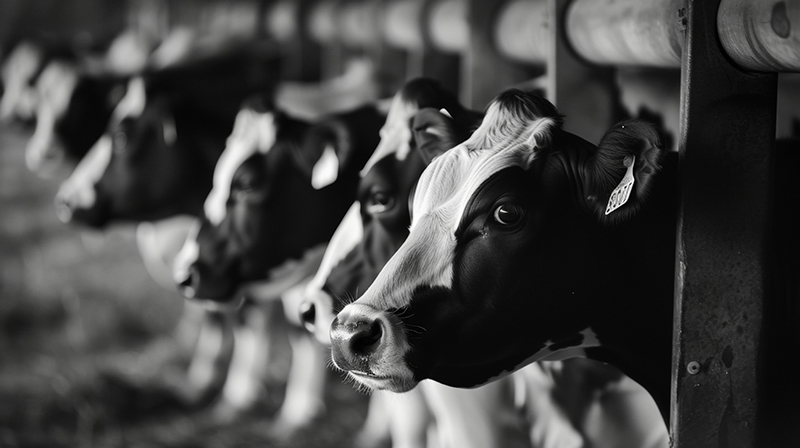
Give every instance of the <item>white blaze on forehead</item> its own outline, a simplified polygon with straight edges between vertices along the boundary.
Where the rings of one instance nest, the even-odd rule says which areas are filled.
[[[312,280],[307,284],[306,291],[322,290],[334,267],[349,253],[350,253],[363,238],[363,225],[360,214],[360,201],[355,201],[350,207],[331,238],[325,251],[321,264]]]
[[[47,102],[53,109],[58,117],[65,112],[69,104],[70,99],[78,81],[78,75],[74,65],[59,61],[54,61],[47,65],[38,78],[36,85],[40,102]]]
[[[120,123],[124,118],[131,117],[139,117],[143,113],[146,103],[146,91],[143,77],[134,77],[129,80],[127,90],[125,95],[120,101],[112,113],[111,123]]]
[[[273,112],[260,113],[248,108],[241,109],[236,117],[233,130],[226,142],[226,147],[217,162],[214,173],[212,190],[207,197],[204,206],[205,215],[213,225],[218,225],[226,216],[226,206],[234,173],[245,160],[257,152],[267,153],[274,144],[277,136],[277,129]]]
[[[199,233],[201,225],[198,219],[192,225],[188,232],[183,246],[175,257],[173,263],[173,277],[176,283],[180,284],[189,277],[189,268],[199,259],[199,245],[197,242],[197,237]]]
[[[430,165],[422,174],[414,196],[413,216],[420,217],[429,213],[437,213],[445,219],[449,231],[455,233],[466,205],[479,187],[493,175],[503,169],[515,166],[527,169],[536,156],[536,147],[541,142],[548,139],[556,122],[552,117],[535,117],[527,120],[504,111],[494,102],[490,107],[482,124],[469,139],[436,159]],[[417,218],[411,225],[413,231]]]
[[[391,154],[395,154],[395,157],[399,160],[404,160],[410,151],[410,142],[411,136],[410,121],[419,110],[418,104],[404,100],[401,93],[397,93],[392,100],[385,123],[379,132],[380,138],[380,142],[360,173],[362,177],[381,159]]]
[[[56,122],[65,114],[78,80],[77,72],[73,66],[65,63],[56,61],[49,64],[44,70],[37,81],[36,88],[38,95],[38,101],[36,113],[36,124],[34,132],[28,142],[26,149],[26,164],[33,171],[37,171],[41,165],[52,145]]]
[[[2,78],[4,86],[4,93],[0,101],[0,119],[9,119],[14,113],[24,117],[29,117],[32,113],[35,91],[28,84],[41,63],[42,57],[41,51],[35,45],[24,42],[16,46],[5,62],[2,67]]]
[[[521,117],[501,109],[497,103],[492,103],[482,124],[468,140],[435,159],[422,174],[415,193],[410,233],[407,239],[379,274],[374,282],[357,302],[367,302],[379,309],[397,308],[407,306],[413,289],[419,285],[452,287],[453,270],[452,259],[456,244],[455,233],[465,208],[476,190],[492,175],[505,168],[519,166],[527,169],[535,157],[535,149],[539,141],[547,140],[556,121],[548,117]]]
[[[72,208],[80,208],[87,209],[93,207],[96,200],[95,184],[99,181],[109,164],[112,156],[112,139],[107,135],[103,135],[82,159],[68,179],[64,181],[60,187],[57,196],[66,199]]]

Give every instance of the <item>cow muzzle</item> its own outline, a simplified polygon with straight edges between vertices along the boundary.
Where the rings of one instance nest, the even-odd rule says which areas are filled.
[[[409,348],[401,324],[393,315],[381,312],[367,305],[355,303],[344,308],[333,321],[330,330],[333,363],[338,368],[345,371],[358,383],[371,389],[387,390],[395,392],[405,392],[415,387],[417,383],[405,360],[405,355]]]
[[[331,345],[330,333],[330,329],[336,316],[333,310],[333,298],[328,294],[321,290],[316,290],[306,293],[298,308],[299,317],[300,321],[307,331],[313,334],[319,342],[327,345]]]

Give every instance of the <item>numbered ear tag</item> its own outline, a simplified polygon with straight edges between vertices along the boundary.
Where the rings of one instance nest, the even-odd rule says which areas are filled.
[[[325,148],[320,158],[312,169],[312,177],[311,182],[313,187],[318,190],[327,186],[335,182],[338,176],[339,162],[335,151],[332,145],[328,144]]]
[[[631,159],[626,158],[624,163],[627,168],[626,174],[618,185],[613,191],[609,199],[605,213],[607,215],[618,209],[628,201],[634,183],[633,168],[635,165],[635,156],[631,156]]]

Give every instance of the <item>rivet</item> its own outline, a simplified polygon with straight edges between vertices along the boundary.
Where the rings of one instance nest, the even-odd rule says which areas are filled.
[[[687,372],[692,375],[696,375],[700,372],[701,368],[700,364],[696,361],[692,361],[687,364]]]

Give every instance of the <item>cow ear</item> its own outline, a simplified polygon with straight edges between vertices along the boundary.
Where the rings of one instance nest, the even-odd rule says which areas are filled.
[[[332,121],[313,126],[308,132],[302,143],[300,154],[296,154],[301,169],[310,176],[312,186],[316,189],[320,189],[332,184],[336,181],[342,168],[348,163],[351,150],[351,144],[346,130],[340,122]]]
[[[654,178],[660,168],[660,162],[663,155],[657,131],[653,125],[641,120],[627,120],[617,124],[604,135],[593,158],[589,162],[585,175],[590,177],[585,184],[587,189],[586,196],[587,205],[602,223],[610,223],[622,221],[633,215],[645,201]]]
[[[437,156],[458,144],[459,140],[455,124],[452,117],[445,111],[438,111],[432,108],[425,108],[417,112],[412,119],[411,127],[413,140],[422,157],[427,165]]]

